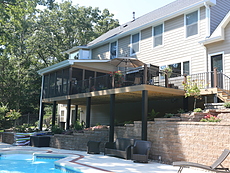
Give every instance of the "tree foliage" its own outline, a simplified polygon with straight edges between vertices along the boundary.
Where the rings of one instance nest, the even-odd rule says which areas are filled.
[[[61,53],[75,46],[85,45],[105,32],[119,25],[118,20],[113,19],[113,15],[106,9],[101,12],[98,8],[75,6],[73,6],[71,2],[67,1],[57,4],[52,0],[0,0],[0,84],[0,102],[7,103],[10,109],[21,110],[22,113],[37,113],[39,105],[41,78],[36,72],[40,69],[49,66],[53,64],[67,59],[67,55]],[[45,5],[48,7],[43,10],[37,8],[38,5]]]

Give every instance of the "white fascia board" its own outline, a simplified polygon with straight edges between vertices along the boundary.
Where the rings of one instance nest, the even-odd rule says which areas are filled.
[[[38,74],[42,75],[49,72],[62,68],[67,67],[71,65],[73,65],[75,60],[67,60],[60,62],[56,64],[50,66],[42,69],[36,72],[38,72]]]
[[[67,67],[79,62],[80,63],[106,63],[110,61],[111,60],[90,60],[92,59],[83,60],[85,59],[81,60],[69,59],[53,65],[42,69],[38,71],[37,71],[39,75],[42,75],[56,70]]]
[[[209,38],[208,39],[200,41],[199,43],[205,45],[213,43],[224,40],[224,38],[220,36],[215,37]]]
[[[88,49],[88,46],[76,46],[68,50],[63,52],[64,53],[70,54],[71,53],[76,51],[80,49]]]
[[[199,2],[188,7],[184,8],[180,10],[165,16],[156,20],[138,27],[134,29],[123,33],[109,39],[106,39],[106,41],[102,41],[90,46],[87,47],[91,49],[92,49],[101,45],[111,42],[111,40],[118,39],[124,37],[128,35],[131,35],[138,32],[139,30],[139,32],[144,29],[152,26],[156,24],[156,23],[160,23],[178,16],[183,14],[191,12],[191,11],[201,7],[204,6],[204,2],[205,3],[212,6],[215,5],[216,5],[216,0],[204,0],[200,2]]]
[[[213,43],[219,41],[225,40],[225,28],[230,21],[230,12],[228,12],[228,13],[218,26],[210,37],[206,39],[199,42],[200,43],[205,45],[208,44]]]

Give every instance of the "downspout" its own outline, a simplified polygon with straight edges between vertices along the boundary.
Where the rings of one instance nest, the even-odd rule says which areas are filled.
[[[204,2],[204,6],[206,7],[206,26],[207,30],[206,31],[207,33],[205,34],[207,34],[206,38],[210,37],[211,33],[211,28],[210,30],[211,25],[210,12],[210,6],[206,3],[208,2]]]
[[[40,128],[39,126],[40,129],[38,130],[42,130],[42,124],[43,118],[42,115],[43,117],[43,112],[41,111],[44,111],[42,107],[43,107],[42,103],[43,105],[42,101],[43,97],[44,81],[44,74],[42,74],[42,81],[41,88],[40,101],[39,116],[39,120]]]
[[[210,37],[211,33],[211,29],[210,26],[211,28],[210,24],[211,26],[210,17],[210,6],[206,3],[208,2],[204,2],[204,6],[206,7],[206,37],[205,39]],[[205,69],[206,67],[205,71],[208,72],[208,61],[209,63],[208,58],[208,52],[207,48],[204,44],[203,42],[202,46],[204,47],[205,53],[205,57],[206,65]]]

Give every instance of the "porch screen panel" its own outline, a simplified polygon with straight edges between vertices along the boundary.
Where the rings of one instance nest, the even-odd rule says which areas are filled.
[[[74,68],[72,70],[72,83],[71,81],[72,87],[72,94],[75,94],[80,93],[82,85],[82,79],[83,81],[82,77],[83,75],[83,71],[82,69]]]
[[[55,77],[56,77],[55,73],[51,73],[50,76],[49,90],[49,96],[51,97],[55,96],[55,84],[56,80]]]
[[[69,83],[69,69],[63,69],[63,95],[68,95],[69,91],[68,93]]]
[[[44,75],[44,79],[43,90],[43,98],[48,98],[49,97],[48,93],[49,95],[49,75]]]
[[[56,96],[61,96],[62,94],[62,88],[63,90],[62,82],[63,78],[62,80],[62,70],[58,71],[57,70],[56,77]]]

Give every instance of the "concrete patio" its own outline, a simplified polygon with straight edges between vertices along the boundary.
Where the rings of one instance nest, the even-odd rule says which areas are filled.
[[[174,167],[169,165],[158,163],[151,161],[147,164],[138,163],[134,163],[130,160],[126,160],[114,157],[106,156],[102,154],[88,154],[84,151],[66,150],[47,147],[42,147],[20,146],[15,146],[8,144],[0,143],[0,152],[2,153],[12,151],[18,152],[29,151],[33,151],[37,153],[46,153],[61,154],[65,154],[69,156],[65,158],[58,164],[72,167],[76,169],[80,169],[84,173],[100,173],[104,172],[125,173],[177,173],[178,167]],[[206,172],[196,169],[183,169],[183,173],[202,173]]]

